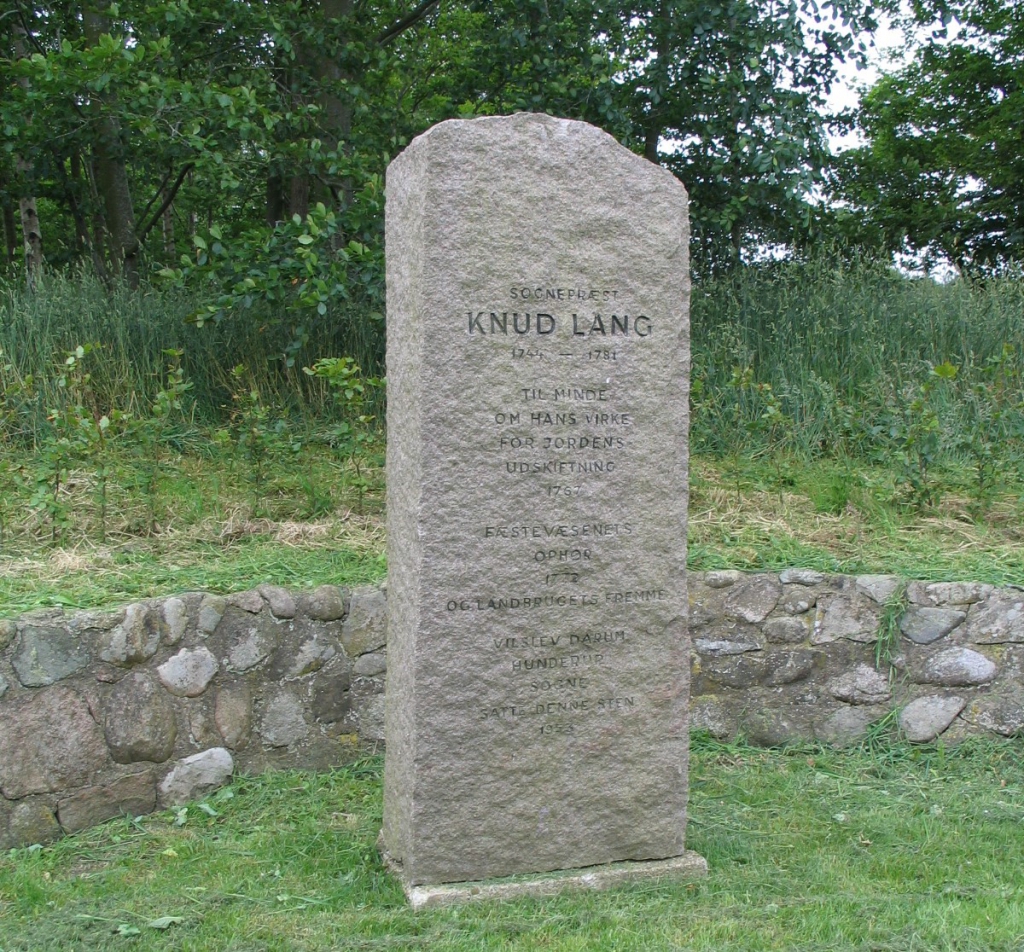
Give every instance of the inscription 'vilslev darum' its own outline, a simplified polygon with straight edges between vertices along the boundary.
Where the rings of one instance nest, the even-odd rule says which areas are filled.
[[[389,169],[387,193],[388,301],[389,664],[384,835],[386,851],[408,885],[442,883],[682,856],[685,850],[688,672],[685,573],[687,436],[688,286],[686,195],[678,181],[585,124],[523,114],[512,117],[442,123],[412,143]],[[459,175],[451,175],[450,155],[458,153]]]

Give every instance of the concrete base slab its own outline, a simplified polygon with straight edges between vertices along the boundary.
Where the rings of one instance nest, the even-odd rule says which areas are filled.
[[[403,881],[403,889],[413,910],[484,900],[506,900],[527,897],[546,897],[569,891],[602,890],[637,881],[670,878],[688,880],[703,878],[709,873],[706,860],[696,852],[688,851],[680,856],[657,861],[621,862],[570,870],[559,870],[536,875],[475,882],[410,885]],[[402,881],[401,869],[384,854],[385,861],[393,873]]]

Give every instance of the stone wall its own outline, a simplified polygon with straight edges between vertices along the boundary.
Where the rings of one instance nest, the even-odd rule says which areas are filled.
[[[894,714],[905,737],[910,741],[959,740],[970,734],[1013,736],[1024,731],[1024,591],[973,583],[904,583],[897,576],[831,576],[793,568],[782,573],[747,575],[730,570],[690,575],[690,626],[692,639],[691,726],[723,739],[741,735],[762,746],[804,740],[843,744],[861,738],[872,724]]]
[[[329,585],[303,594],[268,585],[226,597],[195,593],[144,601],[113,611],[39,611],[0,624],[0,848],[45,841],[124,813],[136,815],[189,800],[225,782],[234,771],[252,773],[275,767],[321,768],[346,762],[383,737],[384,593],[376,587],[348,592]]]
[[[275,767],[322,768],[346,762],[383,739],[385,596],[382,588],[366,587],[350,592],[328,585],[302,594],[267,585],[226,597],[194,593],[140,602],[112,611],[40,611],[0,623],[0,848],[44,841],[124,813],[136,815],[189,800],[225,782],[234,771],[252,773]],[[894,576],[834,576],[795,568],[778,574],[690,573],[692,655],[691,726],[724,739],[741,735],[760,745],[794,741],[851,742],[885,717],[895,717],[907,739],[921,743],[940,737],[953,743],[971,734],[1011,736],[1024,732],[1024,590],[969,583],[903,583]],[[895,626],[879,652],[878,639],[887,619]]]

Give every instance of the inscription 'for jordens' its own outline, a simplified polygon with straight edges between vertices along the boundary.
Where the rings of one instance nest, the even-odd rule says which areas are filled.
[[[509,312],[471,312],[467,313],[469,335],[506,335],[513,334],[523,336],[533,333],[542,336],[552,335],[561,324],[568,324],[568,319],[547,313]],[[653,328],[652,319],[642,314],[633,318],[628,315],[612,315],[605,317],[595,313],[591,319],[574,313],[571,316],[572,336],[635,336],[643,338],[652,335]]]

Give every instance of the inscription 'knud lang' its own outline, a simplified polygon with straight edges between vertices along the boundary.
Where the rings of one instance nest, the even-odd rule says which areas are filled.
[[[469,335],[506,335],[513,334],[521,336],[532,334],[543,336],[552,335],[560,326],[569,326],[570,319],[546,313],[506,312],[476,312],[468,311],[467,315]],[[571,330],[572,336],[584,337],[595,336],[634,336],[642,338],[651,336],[653,329],[652,319],[647,316],[612,315],[606,316],[595,314],[591,317],[571,313]]]

